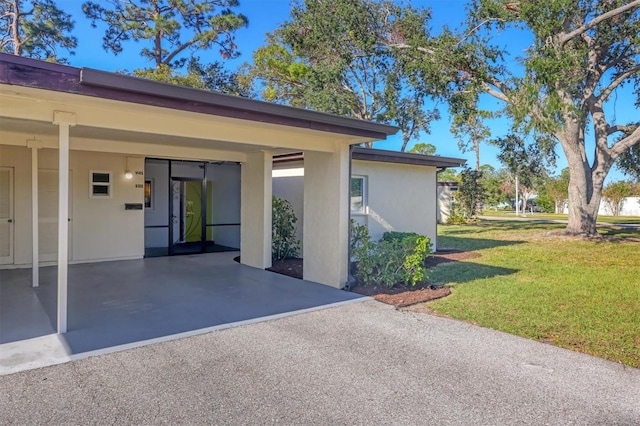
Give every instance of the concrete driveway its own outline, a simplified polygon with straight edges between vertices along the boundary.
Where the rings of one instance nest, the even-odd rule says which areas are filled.
[[[203,424],[428,424],[497,425],[517,424],[598,425],[640,425],[640,370],[471,325],[424,314],[400,312],[377,302],[367,301],[245,326],[0,377],[0,424],[143,424],[180,423]]]

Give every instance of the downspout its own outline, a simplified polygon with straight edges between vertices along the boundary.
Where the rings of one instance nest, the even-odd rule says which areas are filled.
[[[348,277],[343,289],[350,292],[352,286],[355,284],[355,279],[352,275],[351,270],[351,237],[352,239],[351,230],[351,187],[352,165],[352,156],[354,145],[349,145],[349,169],[348,173],[349,177],[348,194],[348,219],[347,223],[348,241],[347,253]]]

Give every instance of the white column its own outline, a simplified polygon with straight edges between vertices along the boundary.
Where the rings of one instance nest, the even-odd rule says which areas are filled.
[[[305,151],[304,156],[305,175],[304,180],[304,213],[303,236],[304,253],[303,268],[304,279],[343,289],[348,277],[348,235],[349,227],[348,220],[350,175],[349,174],[349,146],[338,146],[335,153],[328,153]]]
[[[68,220],[69,214],[68,210],[69,196],[68,192],[69,184],[69,127],[76,125],[76,118],[74,113],[55,111],[53,123],[59,126],[59,182],[58,213],[58,274],[57,278],[58,292],[57,315],[57,333],[66,333],[67,329],[67,297],[68,275]]]
[[[246,154],[246,160],[241,167],[241,263],[250,266],[262,269],[271,267],[272,215],[272,154],[270,150]]]
[[[32,250],[32,287],[39,287],[39,200],[38,177],[38,151],[42,146],[42,142],[35,140],[29,140],[27,143],[27,147],[31,149],[31,158],[32,162],[31,166],[32,176]]]

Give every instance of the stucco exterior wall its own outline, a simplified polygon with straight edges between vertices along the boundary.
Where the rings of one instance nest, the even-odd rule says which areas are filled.
[[[72,201],[69,210],[70,261],[75,263],[108,260],[138,258],[144,256],[144,212],[140,210],[125,210],[125,203],[142,203],[144,176],[136,173],[132,180],[125,180],[124,173],[127,164],[132,171],[144,172],[143,158],[115,154],[75,151],[70,151],[70,197]],[[15,217],[14,240],[14,266],[30,266],[32,245],[31,202],[31,150],[26,148],[0,145],[0,165],[14,168],[14,213]],[[108,171],[112,172],[112,197],[103,199],[89,197],[89,175],[91,170]],[[39,170],[46,172],[40,176],[57,178],[58,160],[58,150],[45,148],[39,150]],[[51,204],[58,201],[44,198],[39,203],[41,216],[48,210],[52,210]],[[47,243],[47,228],[41,224],[41,251]],[[42,260],[46,262],[45,255]]]
[[[626,197],[621,203],[619,214],[621,216],[640,216],[640,197]],[[601,202],[599,209],[599,215],[612,215],[613,211],[609,203],[604,199]]]
[[[304,216],[303,212],[304,202],[304,165],[302,161],[274,164],[272,184],[273,188],[273,196],[289,201],[298,220],[296,224],[296,237],[300,242],[301,249],[300,256],[304,256],[303,232],[304,222]]]
[[[414,232],[428,236],[435,245],[437,233],[436,226],[436,168],[403,164],[361,161],[354,160],[352,166],[352,176],[366,176],[367,204],[367,213],[363,215],[351,215],[354,219],[367,225],[371,236],[375,239],[381,238],[384,232],[389,231]]]
[[[387,231],[414,232],[431,237],[435,249],[437,232],[436,179],[436,167],[352,160],[352,176],[364,176],[366,180],[367,209],[365,214],[352,214],[352,219],[359,223],[367,226],[372,237],[377,240]],[[287,162],[274,164],[273,183],[273,195],[288,200],[293,206],[300,223],[305,223],[301,207],[304,203],[304,166],[302,162]],[[298,229],[299,237],[302,241],[301,225]]]

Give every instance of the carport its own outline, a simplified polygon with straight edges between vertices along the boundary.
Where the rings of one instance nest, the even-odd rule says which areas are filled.
[[[146,80],[113,73],[49,63],[0,53],[0,259],[1,279],[3,311],[18,313],[33,303],[32,317],[61,334],[70,331],[67,341],[84,350],[82,339],[116,343],[123,333],[130,333],[129,340],[142,338],[121,318],[139,317],[141,329],[163,333],[196,326],[189,321],[190,309],[198,319],[206,314],[209,321],[231,321],[231,312],[242,313],[235,300],[248,302],[247,312],[275,312],[299,305],[284,303],[296,294],[296,287],[287,277],[280,277],[266,288],[259,285],[276,279],[262,270],[271,266],[271,168],[273,154],[305,152],[304,280],[342,289],[348,277],[348,230],[350,145],[386,138],[397,131],[395,127]],[[157,268],[145,259],[144,213],[153,203],[144,198],[147,184],[144,163],[150,158],[209,164],[230,163],[240,166],[240,207],[238,227],[242,266],[214,261],[215,271],[198,268],[196,273],[184,268],[195,258],[160,259]],[[196,301],[211,288],[201,286],[207,276],[217,277],[216,291],[226,295],[227,304],[214,314]],[[74,337],[81,330],[98,330],[109,324],[119,333]],[[2,323],[5,332],[19,334],[26,322],[8,319]],[[172,309],[155,311],[146,305],[162,307],[164,296]],[[163,315],[175,308],[177,317]]]
[[[139,342],[217,326],[303,310],[360,299],[359,295],[308,281],[301,280],[243,265],[233,260],[239,253],[227,252],[74,265],[69,266],[68,300],[69,304],[68,330],[64,337],[70,355]],[[41,268],[41,285],[35,288],[30,286],[31,275],[28,269],[0,270],[0,345],[56,333],[56,298],[57,292],[56,267]]]

